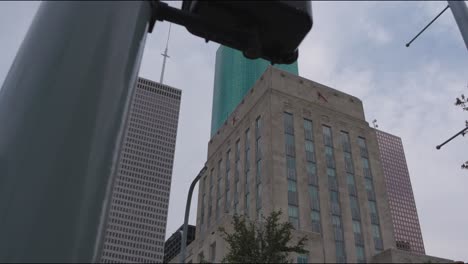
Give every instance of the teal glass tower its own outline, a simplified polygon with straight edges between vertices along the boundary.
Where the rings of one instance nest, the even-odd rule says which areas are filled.
[[[215,134],[235,108],[241,101],[244,96],[261,76],[271,63],[262,59],[252,60],[245,58],[241,52],[237,50],[221,45],[216,52],[215,73],[211,126],[211,138]],[[298,75],[298,67],[297,61],[290,65],[278,64],[273,66],[283,70]]]

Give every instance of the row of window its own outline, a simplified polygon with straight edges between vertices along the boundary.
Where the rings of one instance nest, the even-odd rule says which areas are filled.
[[[286,168],[288,187],[288,217],[289,221],[295,229],[299,229],[299,214],[298,195],[297,190],[296,171],[295,148],[295,141],[294,128],[293,115],[289,113],[284,113],[284,122],[285,140]]]
[[[156,115],[155,116],[155,111],[158,112],[162,109],[155,109],[143,106],[138,105],[134,105],[134,106],[131,110],[131,115],[143,120],[147,120],[149,118],[163,119],[168,120],[172,120],[172,121],[169,125],[168,129],[175,128],[173,123],[177,124],[178,116],[178,112],[175,112],[175,110],[171,110],[170,112],[162,111]]]
[[[336,248],[336,256],[337,262],[345,262],[346,258],[344,244],[338,184],[336,173],[336,166],[334,156],[332,133],[331,128],[327,126],[322,126],[322,132],[325,151],[325,158],[327,170],[328,183],[330,198],[330,209]],[[288,208],[289,220],[294,227],[299,228],[299,210],[297,193],[294,128],[293,115],[284,111],[285,154],[286,158],[286,170],[288,185]],[[341,134],[341,140],[343,150],[347,184],[353,222],[353,229],[355,236],[356,255],[358,262],[365,262],[364,242],[361,230],[360,212],[354,176],[354,169],[353,160],[351,154],[351,146],[348,133],[343,131]],[[316,232],[320,232],[320,206],[318,185],[318,181],[316,171],[312,121],[304,119],[304,130],[306,158],[306,168],[309,185],[309,191],[311,206],[312,229]],[[369,206],[370,210],[375,249],[379,252],[383,249],[378,216],[377,208],[373,186],[371,169],[369,164],[367,146],[364,138],[358,137],[359,151],[361,158]]]
[[[126,165],[120,165],[120,169],[119,171],[122,177],[128,176],[132,174],[132,172],[136,172],[131,176],[133,177],[151,182],[155,182],[160,184],[164,184],[168,186],[170,186],[170,182],[169,177],[164,176],[159,173],[159,172]]]
[[[144,101],[150,104],[150,108],[152,108],[157,111],[150,112],[152,116],[155,113],[162,114],[166,117],[166,114],[177,113],[180,103],[178,102],[168,102],[163,98],[156,98],[152,96],[149,97],[144,95],[136,94],[135,97],[134,101],[134,105],[138,107],[139,106],[143,104],[137,104],[139,103],[135,100]],[[157,101],[157,104],[152,104],[150,103]]]
[[[261,178],[262,145],[261,128],[261,118],[257,117],[255,124],[255,155],[256,166],[255,193],[257,218],[261,216],[261,212],[262,191]],[[251,129],[245,130],[245,155],[244,172],[245,182],[244,215],[250,218],[250,202],[251,198],[250,187],[252,171],[250,161],[251,153],[250,144],[250,140]],[[240,164],[240,139],[235,142],[234,180],[233,203],[233,208],[234,214],[239,214],[239,205],[240,175],[241,171]],[[231,171],[230,165],[231,153],[230,148],[226,153],[224,187],[224,198],[225,196],[224,212],[229,213],[231,209],[230,177]],[[222,175],[221,166],[223,161],[221,158],[217,164],[216,204],[215,213],[215,218],[219,219],[221,212],[221,202],[223,195],[221,192],[222,188]],[[211,168],[209,176],[209,185],[207,219],[207,226],[210,226],[212,211],[212,202],[214,186],[213,177],[216,168]],[[203,226],[205,217],[206,197],[205,188],[207,179],[206,175],[202,181],[201,188],[202,194],[200,222],[202,233],[204,228]]]
[[[149,118],[140,118],[138,114],[135,113],[131,115],[129,121],[144,125],[148,127],[157,128],[165,128],[166,131],[172,133],[176,134],[177,124],[177,120],[169,120],[164,116],[160,116],[154,117],[149,120],[146,120]]]
[[[150,238],[154,238],[162,236],[162,239],[164,239],[165,233],[165,228],[146,225],[143,225],[140,229],[140,227],[129,226],[125,226],[125,224],[122,220],[111,218],[111,219],[115,220],[111,223],[116,224],[112,227],[119,225],[118,229],[115,228],[106,230],[106,235],[110,237],[115,237],[122,238],[120,234],[131,234],[132,236],[136,236]],[[114,207],[111,208],[114,209]]]
[[[155,82],[146,80],[140,77],[139,76],[137,83],[137,87],[141,88],[145,87],[150,88],[149,91],[151,91],[154,89],[158,89],[164,92],[176,95],[181,95],[181,91]]]
[[[341,138],[344,155],[346,175],[349,196],[350,202],[351,214],[352,212],[353,230],[355,243],[356,261],[359,263],[365,263],[365,252],[363,236],[361,229],[360,212],[354,174],[354,168],[350,145],[349,133],[342,131],[341,134]]]
[[[325,147],[325,157],[327,169],[327,173],[329,190],[330,195],[331,215],[332,213],[331,219],[334,232],[335,246],[336,252],[336,263],[346,263],[346,258],[343,231],[343,228],[341,216],[341,207],[340,209],[338,182],[336,175],[336,169],[335,159],[333,153],[333,149],[332,132],[330,127],[326,126],[322,126],[322,131],[323,139]]]
[[[148,144],[150,143],[131,139],[132,138],[127,138],[125,143],[124,146],[124,151],[128,149],[134,149],[151,153],[154,151],[159,150],[164,152],[162,153],[166,153],[166,155],[170,155],[173,156],[174,150],[174,148],[162,146],[160,145]],[[128,130],[131,131],[131,129]]]
[[[368,204],[370,211],[371,223],[372,235],[373,233],[374,246],[376,253],[382,252],[383,248],[383,244],[380,227],[379,218],[376,201],[373,182],[372,177],[371,169],[369,164],[367,146],[364,138],[358,138],[358,144],[360,148],[360,151],[365,183],[366,193],[367,191]]]
[[[263,146],[262,141],[262,137],[261,133],[262,129],[262,120],[259,118],[256,119],[255,128],[255,135],[256,141],[255,145],[256,161],[256,181],[255,179],[256,185],[256,205],[257,219],[261,219],[262,213],[262,195],[263,191],[262,186],[262,159],[263,155],[262,146]]]
[[[153,99],[152,101],[148,101],[140,102],[143,101],[138,99],[140,98],[135,97],[134,102],[138,102],[140,104],[149,105],[147,106],[155,105],[151,103],[157,100],[157,102],[156,106],[159,107],[163,106],[176,107],[180,104],[180,101],[178,100],[171,100],[167,98],[163,98],[142,92],[143,93],[136,93],[136,95],[142,95],[142,98],[147,99]],[[159,104],[160,102],[161,106],[159,106]]]
[[[135,173],[123,170],[120,170],[120,174],[117,178],[117,181],[125,187],[130,187],[134,189],[146,192],[153,192],[161,190],[169,191],[169,182],[167,181],[157,181],[153,179],[147,180],[134,178],[139,176],[140,174]],[[144,186],[153,188],[154,189],[145,188]]]

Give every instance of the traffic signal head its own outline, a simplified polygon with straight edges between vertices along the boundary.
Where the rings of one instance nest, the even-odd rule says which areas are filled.
[[[252,59],[262,58],[273,63],[284,64],[290,64],[297,60],[298,54],[298,47],[312,27],[313,22],[312,18],[311,1],[208,1],[184,0],[181,10],[199,18],[202,23],[188,23],[184,25],[189,32],[195,35],[241,51],[247,58]]]

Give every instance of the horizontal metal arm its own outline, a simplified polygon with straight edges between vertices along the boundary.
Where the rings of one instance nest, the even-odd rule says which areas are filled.
[[[443,143],[437,146],[436,145],[436,149],[439,149],[447,143],[454,139],[456,137],[461,134],[464,134],[465,131],[468,130],[468,127],[466,127],[459,132],[447,140]]]

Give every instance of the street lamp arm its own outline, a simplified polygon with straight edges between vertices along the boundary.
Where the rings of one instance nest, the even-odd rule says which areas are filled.
[[[447,5],[438,15],[423,28],[413,39],[406,44],[406,47],[409,47],[411,43],[429,27],[433,22],[449,8],[449,5]]]
[[[456,134],[441,144],[437,146],[436,145],[436,149],[438,149],[438,150],[444,145],[449,142],[456,137],[461,134],[464,134],[467,129],[468,131],[468,126],[466,127]]]
[[[181,250],[180,257],[180,263],[185,263],[185,255],[187,239],[188,225],[188,221],[190,210],[191,201],[193,190],[196,184],[204,173],[206,172],[207,168],[205,165],[202,169],[192,182],[189,188],[189,192],[188,193],[186,206],[184,220],[183,229]]]

